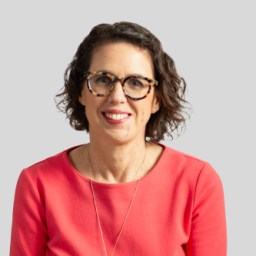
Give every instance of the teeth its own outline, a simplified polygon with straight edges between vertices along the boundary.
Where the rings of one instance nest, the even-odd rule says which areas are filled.
[[[120,120],[125,118],[129,115],[127,114],[117,114],[107,113],[104,115],[108,118],[115,120]]]

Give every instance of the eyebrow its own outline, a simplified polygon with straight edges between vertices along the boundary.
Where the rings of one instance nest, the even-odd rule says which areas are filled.
[[[137,73],[131,73],[127,75],[123,78],[135,76],[136,77],[147,77],[147,76]],[[117,75],[112,72],[108,70],[104,70],[106,69],[102,70],[98,70],[95,72],[101,72],[113,75],[113,76],[118,77]]]

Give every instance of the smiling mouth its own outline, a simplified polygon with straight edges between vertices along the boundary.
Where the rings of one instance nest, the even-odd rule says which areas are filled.
[[[110,113],[104,113],[105,117],[109,118],[107,119],[117,120],[121,120],[126,118],[130,115],[128,114],[123,114],[125,113],[120,114]]]

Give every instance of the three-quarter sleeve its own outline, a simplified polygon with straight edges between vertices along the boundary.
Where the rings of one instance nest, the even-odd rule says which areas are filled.
[[[29,172],[23,171],[20,176],[17,183],[16,187],[13,210],[13,217],[11,239],[10,252],[10,256],[41,256],[45,255],[46,246],[47,240],[47,230],[45,218],[45,212],[43,199],[40,193],[40,182],[35,179]]]
[[[226,225],[223,188],[221,181],[218,175],[209,164],[205,164],[198,177],[194,195],[194,199],[191,229],[189,241],[187,245],[187,256],[226,256],[227,252]]]

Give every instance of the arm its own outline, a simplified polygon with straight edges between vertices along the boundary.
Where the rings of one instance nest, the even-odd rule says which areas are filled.
[[[46,226],[44,206],[43,202],[42,197],[39,192],[40,191],[39,186],[40,188],[39,182],[36,182],[36,178],[27,171],[23,171],[20,176],[17,183],[14,202],[13,213],[12,232],[11,237],[10,256],[36,256],[43,256],[45,255],[47,239],[47,230]]]
[[[196,187],[194,202],[190,238],[187,247],[187,256],[226,256],[226,239],[226,223],[225,219],[224,196],[222,185],[219,177],[209,164],[206,164],[199,174]]]

